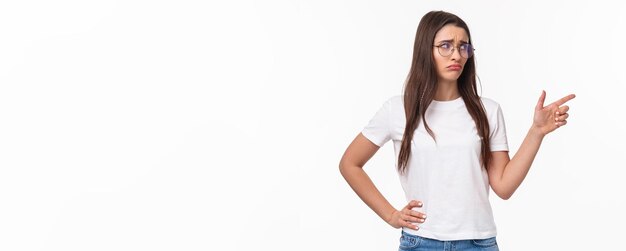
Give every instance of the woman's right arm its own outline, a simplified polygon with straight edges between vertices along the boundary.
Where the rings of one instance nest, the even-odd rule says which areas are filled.
[[[424,214],[410,209],[417,207],[422,207],[421,202],[413,200],[408,203],[402,210],[398,211],[389,203],[375,186],[363,169],[366,162],[381,148],[373,143],[360,133],[359,133],[346,150],[340,161],[339,168],[342,175],[351,187],[361,199],[366,204],[382,219],[395,228],[406,227],[417,230],[417,226],[410,222],[422,223],[426,217]]]

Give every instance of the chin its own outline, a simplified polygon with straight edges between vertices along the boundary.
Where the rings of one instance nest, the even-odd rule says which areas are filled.
[[[453,82],[458,80],[460,76],[460,74],[457,74],[459,75],[445,76],[444,75],[443,80]]]

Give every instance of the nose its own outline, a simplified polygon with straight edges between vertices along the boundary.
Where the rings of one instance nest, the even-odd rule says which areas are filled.
[[[452,53],[451,55],[451,59],[457,61],[459,61],[461,57],[460,53],[460,49],[457,47],[458,48],[454,48]]]

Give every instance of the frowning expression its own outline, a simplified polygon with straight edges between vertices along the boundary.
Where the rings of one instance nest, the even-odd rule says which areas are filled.
[[[443,27],[436,33],[434,41],[432,54],[437,72],[439,82],[456,82],[460,76],[468,59],[472,57],[473,51],[467,33],[464,29],[453,24],[448,24]]]

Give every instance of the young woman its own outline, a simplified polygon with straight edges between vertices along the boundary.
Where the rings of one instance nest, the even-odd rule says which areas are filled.
[[[455,15],[441,11],[434,11],[426,14],[420,22],[416,34],[412,64],[402,95],[394,96],[387,100],[346,150],[340,162],[341,174],[356,193],[376,214],[394,228],[402,228],[399,250],[499,250],[495,239],[496,229],[488,197],[490,188],[502,199],[509,199],[526,176],[543,139],[546,135],[567,123],[569,107],[564,104],[576,96],[569,95],[544,107],[545,91],[541,94],[535,108],[533,122],[523,142],[514,157],[510,160],[504,120],[499,104],[490,99],[479,96],[477,92],[475,65],[470,32],[465,22]],[[394,208],[377,189],[363,169],[367,161],[389,140],[393,141],[397,159],[396,166],[408,204],[400,209]]]

